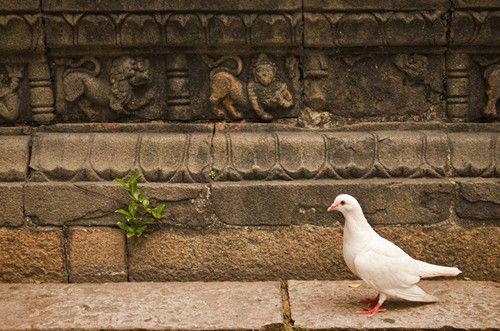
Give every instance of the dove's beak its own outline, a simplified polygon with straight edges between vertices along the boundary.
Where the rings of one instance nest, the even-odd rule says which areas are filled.
[[[329,212],[333,210],[338,206],[335,205],[331,205],[327,210],[327,212]]]

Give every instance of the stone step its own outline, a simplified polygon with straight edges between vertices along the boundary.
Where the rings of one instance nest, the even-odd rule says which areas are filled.
[[[498,314],[500,289],[498,283],[456,280],[422,281],[422,288],[441,299],[439,303],[425,304],[396,301],[389,301],[385,306],[387,310],[372,317],[356,314],[362,307],[357,300],[375,295],[375,291],[360,281],[291,281],[287,282],[286,288],[279,282],[203,282],[68,284],[0,284],[0,330],[95,330],[99,329],[114,330],[134,329],[149,330],[169,329],[182,330],[280,330],[284,328],[333,330],[442,329],[481,330],[498,328],[500,321]],[[361,287],[353,288],[348,285],[360,283]]]

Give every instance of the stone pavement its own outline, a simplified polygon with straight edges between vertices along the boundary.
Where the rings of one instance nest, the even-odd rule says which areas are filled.
[[[292,281],[287,281],[287,288],[282,287],[280,282],[215,282],[211,283],[195,282],[148,283],[56,284],[0,284],[0,330],[94,330],[98,329],[115,330],[135,329],[150,330],[168,329],[187,330],[280,330],[284,328],[335,330],[384,329],[455,329],[476,330],[495,329],[500,327],[500,291],[498,283],[490,282],[451,280],[423,281],[422,287],[442,300],[438,303],[424,304],[391,301],[386,305],[387,311],[372,317],[356,314],[362,306],[357,300],[376,294],[360,281]],[[352,288],[348,285],[360,283],[360,287]]]

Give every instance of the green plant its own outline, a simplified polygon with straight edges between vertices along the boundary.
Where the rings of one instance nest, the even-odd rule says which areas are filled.
[[[150,201],[142,196],[142,194],[137,187],[137,179],[141,176],[138,174],[133,174],[127,183],[121,179],[117,178],[112,181],[120,184],[126,189],[131,200],[128,206],[128,211],[123,209],[114,210],[117,213],[123,214],[126,218],[126,222],[117,222],[116,225],[127,232],[126,236],[129,238],[136,236],[140,242],[145,236],[144,232],[149,225],[156,224],[164,217],[163,212],[166,204],[161,204],[155,208],[149,208]]]
[[[209,177],[213,180],[215,179],[216,175],[215,171],[213,170],[212,169],[209,173]]]

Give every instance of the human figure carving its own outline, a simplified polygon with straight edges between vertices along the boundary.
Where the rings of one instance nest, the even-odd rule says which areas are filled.
[[[99,119],[100,115],[95,109],[94,105],[101,105],[108,106],[118,113],[129,113],[135,111],[149,103],[154,96],[154,88],[148,88],[145,93],[139,96],[136,92],[136,88],[151,84],[152,80],[152,75],[150,71],[150,64],[149,59],[125,57],[121,57],[113,60],[110,69],[109,83],[105,78],[97,77],[101,71],[101,67],[98,61],[94,58],[85,57],[75,63],[69,63],[70,68],[65,71],[63,77],[63,87],[65,100],[71,102],[76,102],[80,108],[90,120],[95,120]],[[93,71],[82,66],[87,62],[92,63],[94,67]]]
[[[241,72],[243,67],[241,58],[234,56],[226,56],[222,57],[214,63],[209,64],[212,68],[210,79],[210,96],[209,101],[211,105],[212,111],[217,117],[222,118],[228,115],[234,119],[240,119],[244,116],[234,107],[250,107],[263,121],[269,121],[274,117],[265,110],[272,110],[287,109],[293,106],[293,99],[285,82],[280,79],[277,74],[277,68],[275,64],[269,60],[265,54],[260,54],[253,63],[251,76],[246,87],[237,77]],[[233,60],[236,64],[236,69],[230,69],[226,67],[219,67],[224,61]]]
[[[18,118],[19,114],[19,107],[20,103],[19,98],[17,91],[19,86],[20,81],[23,75],[23,67],[20,65],[5,65],[5,72],[0,72],[0,117],[9,122],[14,121]]]
[[[484,108],[483,113],[486,117],[496,118],[498,114],[496,109],[498,101],[500,97],[500,64],[496,64],[490,66],[485,70],[484,75],[487,85],[486,93],[487,97],[487,102]]]

